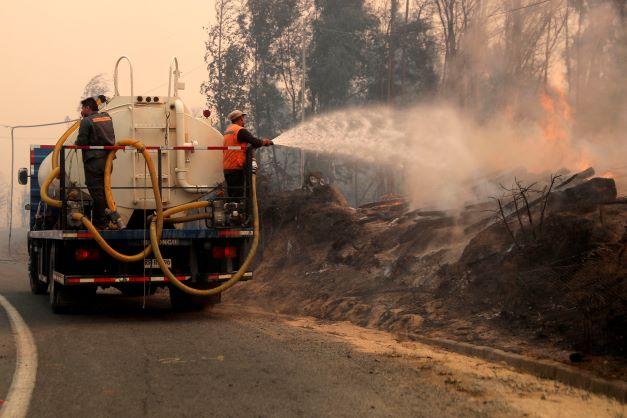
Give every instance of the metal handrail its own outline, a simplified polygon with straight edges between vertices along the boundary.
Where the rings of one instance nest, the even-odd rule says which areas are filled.
[[[131,59],[126,56],[121,56],[117,61],[115,65],[114,74],[114,97],[119,96],[118,81],[118,71],[120,62],[124,59],[128,61],[130,72],[130,79],[131,97],[134,97],[133,74],[133,69]]]
[[[172,98],[171,94],[172,90],[172,76],[174,73],[174,97],[178,97],[178,81],[180,77],[180,73],[178,60],[176,56],[172,58],[169,69],[168,84],[168,99]],[[173,72],[173,63],[175,68]]]

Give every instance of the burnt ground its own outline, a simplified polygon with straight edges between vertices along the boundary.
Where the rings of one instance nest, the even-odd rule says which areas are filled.
[[[307,315],[330,320],[347,320],[361,326],[447,338],[500,348],[513,352],[570,363],[610,378],[626,379],[627,287],[627,205],[617,204],[614,180],[596,178],[571,188],[551,194],[545,209],[543,200],[530,204],[529,212],[521,204],[520,211],[504,209],[510,230],[485,210],[495,208],[495,203],[488,202],[456,212],[409,210],[401,199],[358,209],[351,208],[337,191],[330,187],[265,196],[262,200],[263,242],[255,280],[231,290],[226,299],[255,304],[267,310]]]

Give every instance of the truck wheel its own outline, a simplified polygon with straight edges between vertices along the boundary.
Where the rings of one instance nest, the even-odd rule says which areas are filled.
[[[29,264],[28,262],[29,278],[31,292],[36,295],[41,295],[47,293],[48,284],[43,282],[39,280],[39,274],[38,261],[33,253],[29,251]]]
[[[55,265],[55,246],[53,245],[50,251],[48,275],[48,288],[50,304],[52,311],[56,314],[67,313],[72,303],[71,295],[69,291],[66,287],[55,281],[53,276]]]
[[[174,286],[170,286],[169,289],[171,306],[173,310],[181,312],[190,311],[200,311],[206,306],[210,304],[210,299],[200,297],[188,294],[182,291]]]

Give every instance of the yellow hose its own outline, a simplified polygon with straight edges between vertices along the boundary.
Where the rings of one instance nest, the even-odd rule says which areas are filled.
[[[200,214],[191,215],[173,218],[164,218],[164,222],[170,224],[175,224],[184,223],[202,220],[209,219],[212,217],[211,214],[207,213],[202,213]]]
[[[49,176],[45,180],[41,187],[40,196],[41,194],[41,200],[45,202],[47,205],[58,208],[62,208],[62,202],[59,200],[53,199],[49,197],[47,191],[50,185],[59,175],[60,171],[60,167],[57,167],[53,169]]]
[[[156,231],[159,238],[162,232],[164,212],[159,189],[159,185],[156,170],[151,158],[143,143],[130,139],[127,139],[117,142],[116,146],[132,146],[142,153],[147,165],[150,175],[156,206]],[[104,251],[114,258],[124,262],[134,262],[142,260],[152,252],[152,246],[147,246],[142,252],[132,255],[122,254],[111,247],[104,239],[89,219],[80,213],[75,213],[71,216],[77,221],[81,221]],[[110,192],[111,184],[111,163],[117,150],[112,150],[108,156],[104,174],[105,184],[105,194],[111,196],[111,202],[115,208],[115,203]]]
[[[76,121],[59,139],[55,145],[53,152],[52,161],[52,169],[59,167],[59,156],[61,148],[69,137],[80,125],[80,121]]]
[[[62,204],[60,200],[52,199],[48,194],[48,188],[53,181],[60,176],[59,157],[61,148],[69,137],[80,125],[80,121],[76,121],[59,139],[55,145],[53,152],[51,164],[52,170],[42,185],[40,192],[41,200],[50,206],[61,208]]]
[[[182,291],[189,294],[199,296],[211,296],[222,292],[228,289],[240,281],[252,263],[258,247],[260,232],[258,206],[256,192],[256,177],[253,173],[252,180],[252,196],[253,216],[254,236],[251,248],[244,262],[230,280],[215,288],[209,289],[195,289],[184,284],[170,271],[163,258],[159,246],[159,239],[155,222],[152,222],[150,228],[150,236],[154,254],[162,271],[172,284]]]
[[[115,156],[117,150],[112,150],[108,155],[106,161],[105,167],[104,186],[105,197],[108,208],[113,212],[117,212],[117,206],[112,194],[111,183],[112,163]]]

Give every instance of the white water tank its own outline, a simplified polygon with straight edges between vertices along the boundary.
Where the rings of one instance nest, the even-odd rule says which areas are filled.
[[[199,147],[222,147],[224,137],[205,120],[194,118],[180,100],[175,97],[150,97],[150,102],[145,98],[122,96],[115,96],[100,110],[108,113],[112,117],[117,141],[128,138],[134,138],[142,142],[147,146],[162,146],[193,145]],[[207,191],[207,187],[212,188],[223,182],[223,154],[221,150],[190,151],[185,150],[162,151],[162,200],[165,208],[179,205],[196,200]],[[149,174],[142,155],[136,151],[126,150],[119,150],[113,163],[113,171],[111,179],[113,194],[120,215],[127,220],[135,209],[155,209],[155,204]],[[66,150],[66,185],[71,182],[84,188],[85,184],[81,150]],[[38,178],[40,186],[51,172],[52,154],[44,160],[39,171]],[[49,195],[58,197],[59,183],[57,179],[49,189]],[[78,129],[66,140],[66,145],[74,144],[78,134]],[[157,168],[157,150],[149,150],[150,154]],[[130,189],[114,189],[117,187],[127,187]]]

